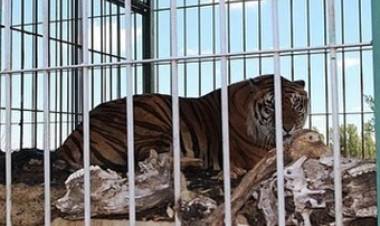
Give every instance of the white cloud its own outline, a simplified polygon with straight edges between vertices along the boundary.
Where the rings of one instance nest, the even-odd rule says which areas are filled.
[[[230,7],[231,10],[242,10],[243,8],[243,4],[241,2],[237,2],[235,3],[231,2]],[[253,1],[249,2],[245,2],[247,3],[245,5],[246,9],[255,8],[258,6],[258,1]],[[262,1],[262,3],[264,3],[267,1]]]
[[[233,10],[242,9],[242,3],[239,1],[235,1],[231,0],[228,2],[232,3],[230,5],[230,9]],[[246,2],[246,7],[247,9],[252,7],[257,7],[258,5],[258,1],[261,1],[262,3],[263,4],[267,2],[269,0],[259,0],[255,1],[252,1]],[[213,3],[213,0],[209,0],[207,1],[202,1],[205,3]],[[219,3],[219,0],[214,0],[215,3]],[[227,0],[226,0],[226,4],[227,2]]]
[[[106,23],[105,23],[103,27],[103,31],[106,35],[103,35],[103,41],[106,45],[105,44],[106,51],[109,51],[109,44],[111,41],[112,45],[113,50],[117,49],[117,38],[118,40],[117,23],[112,21],[112,25],[108,22]],[[93,33],[94,41],[94,49],[100,51],[101,49],[101,44],[102,28],[100,24],[101,23],[94,23],[94,29]],[[120,29],[120,33],[121,39],[120,46],[122,53],[123,54],[124,54],[124,50],[126,45],[126,43],[122,41],[126,35],[126,31],[125,27]],[[137,43],[141,43],[142,32],[142,28],[137,26],[136,31],[137,31],[136,35]],[[133,28],[132,31],[132,47],[135,43],[135,37],[134,33],[135,31]],[[89,39],[89,44],[91,47],[91,38],[90,38]],[[112,27],[112,33],[110,38],[110,30]],[[92,28],[89,28],[90,33]],[[88,36],[91,37],[91,32],[90,35]]]
[[[337,66],[339,67],[343,67],[344,64],[345,68],[358,67],[360,64],[360,59],[358,58],[345,58],[344,63],[342,59],[339,59],[337,62]]]

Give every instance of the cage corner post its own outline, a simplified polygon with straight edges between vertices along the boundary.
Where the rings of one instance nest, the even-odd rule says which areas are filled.
[[[375,28],[377,28],[380,26],[380,1],[372,0],[372,17],[373,53],[373,63],[374,77],[375,113],[375,120],[376,142],[376,152],[377,174],[376,180],[377,192],[377,207],[380,202],[380,172],[379,174],[380,166],[380,142],[378,142],[380,139],[380,76],[379,78],[380,72],[380,64],[374,63],[380,61],[380,30]],[[380,209],[378,206],[377,211],[377,216],[380,216]],[[380,226],[380,222],[378,219],[377,225]]]

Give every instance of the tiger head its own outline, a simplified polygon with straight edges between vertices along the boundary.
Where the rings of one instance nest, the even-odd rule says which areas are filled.
[[[274,86],[274,75],[264,75],[250,80],[252,100],[250,103],[247,120],[247,134],[253,139],[255,144],[267,149],[273,148],[275,145],[275,109]],[[282,114],[283,126],[282,130],[285,141],[293,135],[297,131],[303,128],[308,112],[308,98],[307,93],[305,90],[305,83],[301,80],[293,82],[281,77],[282,85]]]

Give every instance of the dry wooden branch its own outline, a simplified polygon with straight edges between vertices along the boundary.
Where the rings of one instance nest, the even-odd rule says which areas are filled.
[[[285,178],[287,225],[330,225],[334,220],[332,159],[329,148],[324,145],[319,134],[309,130],[303,130],[296,134],[292,140],[285,145]],[[244,176],[238,187],[234,189],[232,197],[232,212],[234,219],[234,224],[247,225],[276,225],[277,219],[276,155],[274,149],[267,154],[265,158]],[[342,159],[343,190],[344,204],[344,219],[346,223],[359,222],[366,226],[376,218],[376,207],[375,166],[374,162],[354,159]],[[172,160],[170,154],[158,154],[151,151],[151,156],[140,164],[141,171],[137,174],[136,189],[137,212],[156,207],[173,201],[172,192]],[[92,212],[93,216],[104,215],[124,214],[128,213],[128,191],[127,180],[110,171],[104,171],[99,168],[93,168],[91,172],[93,189],[92,196],[93,205]],[[223,225],[224,211],[224,205],[217,206],[216,202],[205,195],[195,194],[184,187],[179,211],[184,225],[196,225],[200,226],[213,225]],[[83,211],[83,183],[82,172],[69,178],[67,182],[68,194],[62,199],[58,201],[58,208],[67,213],[73,218],[81,218]],[[189,166],[194,166],[195,160],[185,160]]]
[[[151,151],[149,158],[142,162],[139,162],[139,167],[141,170],[136,176],[135,195],[136,193],[136,211],[140,212],[150,208],[159,206],[172,201],[173,192],[171,182],[171,159],[168,154],[162,154],[158,155],[155,151]],[[91,175],[91,192],[92,208],[91,210],[92,216],[122,214],[128,214],[128,179],[122,177],[115,172],[109,170],[105,171],[98,167],[91,167],[90,171]],[[83,217],[83,200],[84,196],[83,191],[83,170],[80,170],[70,176],[65,183],[67,191],[65,196],[57,201],[56,206],[62,212],[68,214],[68,218],[78,219]]]
[[[285,162],[289,163],[285,169],[287,225],[328,225],[334,221],[332,158],[329,150],[321,141],[319,136],[316,132],[304,130],[297,134],[285,149]],[[232,213],[236,220],[241,216],[245,217],[250,225],[277,225],[277,217],[276,177],[275,170],[276,156],[273,150],[253,169],[247,173],[233,193],[232,200]],[[374,162],[363,161],[352,159],[342,159],[342,165],[344,204],[344,219],[346,223],[370,221],[376,217],[376,207],[375,166]],[[224,209],[222,204],[208,219],[204,220],[204,225],[223,225]],[[315,159],[322,156],[320,160]]]

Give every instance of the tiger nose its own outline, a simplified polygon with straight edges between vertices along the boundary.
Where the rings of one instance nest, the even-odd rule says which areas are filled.
[[[289,133],[291,130],[292,132],[293,126],[289,125],[291,126],[287,125],[283,125],[283,128],[284,132]]]

